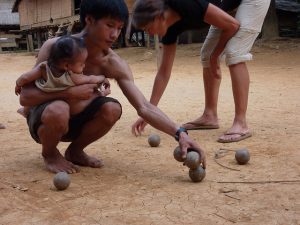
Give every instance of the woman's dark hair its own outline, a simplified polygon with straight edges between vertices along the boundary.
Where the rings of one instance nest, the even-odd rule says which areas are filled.
[[[82,50],[86,48],[85,44],[83,39],[71,36],[63,36],[57,40],[51,48],[48,60],[48,65],[51,66],[58,65],[61,61],[66,60],[71,62],[78,54],[82,52]]]
[[[137,28],[141,29],[143,28],[155,19],[156,16],[160,15],[164,14],[163,13],[168,7],[166,3],[166,0],[136,0],[133,7],[132,18],[132,25]]]
[[[92,17],[96,20],[98,20],[102,18],[109,17],[123,21],[125,23],[127,23],[128,19],[128,9],[126,3],[122,0],[83,0],[81,1],[80,10],[80,21],[83,27],[86,25],[85,19],[87,15],[93,16]]]

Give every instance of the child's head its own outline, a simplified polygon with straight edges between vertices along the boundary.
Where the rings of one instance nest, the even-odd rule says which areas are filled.
[[[54,67],[58,69],[67,71],[71,71],[75,73],[82,73],[84,68],[88,53],[83,39],[71,36],[63,36],[56,41],[52,47],[49,54],[48,63],[50,67]]]
[[[136,0],[133,7],[132,18],[132,23],[134,27],[147,31],[148,33],[152,35],[157,34],[161,34],[166,32],[166,28],[162,26],[164,25],[164,12],[168,7],[165,0]]]
[[[82,0],[80,8],[80,19],[81,23],[84,28],[86,33],[85,37],[90,41],[95,48],[104,49],[110,48],[114,42],[118,39],[120,32],[127,22],[128,18],[128,9],[126,3],[122,0]]]

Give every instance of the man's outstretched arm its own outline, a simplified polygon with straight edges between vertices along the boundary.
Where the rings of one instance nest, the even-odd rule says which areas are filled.
[[[130,69],[127,63],[117,55],[111,51],[107,57],[107,61],[105,61],[103,66],[107,73],[107,77],[115,79],[120,87],[122,91],[127,98],[131,104],[137,111],[138,115],[155,128],[174,137],[179,130],[180,126],[175,123],[165,114],[158,108],[150,103],[144,96],[134,83],[133,77]],[[200,154],[203,165],[205,168],[205,155],[203,150],[199,147],[197,143],[192,140],[185,132],[180,132],[179,137],[179,143],[184,157],[187,153],[187,149],[192,148],[198,151]]]

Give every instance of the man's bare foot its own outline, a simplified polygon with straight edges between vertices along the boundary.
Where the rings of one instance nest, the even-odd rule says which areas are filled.
[[[202,115],[202,116],[194,120],[195,121],[188,122],[182,125],[182,126],[188,130],[206,129],[219,129],[218,118],[213,116]]]
[[[69,149],[67,149],[65,153],[65,158],[69,161],[77,165],[89,167],[95,168],[99,168],[103,166],[105,166],[104,165],[103,161],[96,158],[88,155],[83,151],[73,151]]]
[[[17,112],[18,113],[24,117],[26,118],[27,117],[27,113],[24,107],[22,107],[18,109]]]
[[[6,128],[1,122],[0,125],[0,129],[5,129]]]
[[[50,156],[44,157],[46,156],[43,156],[46,167],[49,171],[55,173],[62,172],[66,172],[70,174],[79,172],[79,167],[68,161],[60,154],[58,150],[56,150],[58,151],[54,154]]]

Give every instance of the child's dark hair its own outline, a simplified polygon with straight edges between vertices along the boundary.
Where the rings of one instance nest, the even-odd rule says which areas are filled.
[[[59,63],[63,60],[67,60],[71,62],[82,50],[86,48],[85,44],[83,39],[71,36],[63,36],[57,40],[51,48],[49,56],[48,61],[49,66],[53,66],[58,64]]]
[[[80,21],[83,27],[86,25],[85,19],[87,15],[93,16],[92,17],[96,20],[98,20],[102,18],[109,17],[123,21],[125,23],[127,23],[128,19],[128,9],[126,3],[122,0],[83,0],[81,1],[80,10]]]

